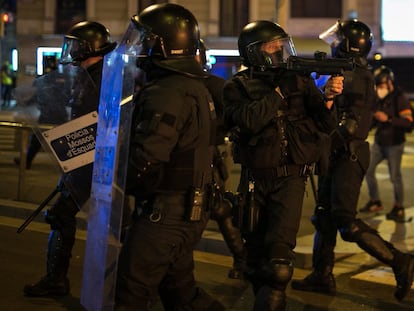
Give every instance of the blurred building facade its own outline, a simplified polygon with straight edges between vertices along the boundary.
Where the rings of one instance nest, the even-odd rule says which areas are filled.
[[[182,0],[168,1],[124,0],[18,0],[15,22],[16,47],[19,55],[18,78],[18,83],[24,83],[32,80],[36,63],[36,48],[41,47],[61,47],[63,34],[70,26],[81,20],[92,20],[100,22],[107,26],[115,40],[120,40],[122,35],[126,28],[132,15],[136,14],[149,5],[155,3],[173,2],[184,6],[194,13],[199,22],[201,33],[208,47],[218,49],[237,49],[237,36],[242,27],[248,22],[259,19],[271,20],[280,24],[293,38],[299,54],[304,55],[312,55],[315,50],[328,51],[328,47],[318,39],[318,34],[333,24],[338,19],[356,17],[371,27],[375,37],[375,47],[372,51],[379,51],[384,55],[414,55],[414,44],[385,43],[381,42],[380,11],[381,0],[248,0]],[[3,58],[8,58],[8,51],[3,49]]]

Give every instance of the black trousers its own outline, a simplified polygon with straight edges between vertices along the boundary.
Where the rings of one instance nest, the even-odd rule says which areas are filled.
[[[204,213],[202,221],[190,222],[184,220],[184,213],[185,195],[178,194],[176,195],[158,195],[152,205],[152,210],[160,209],[161,219],[156,222],[150,220],[150,212],[135,216],[125,242],[122,248],[119,260],[116,295],[116,310],[148,310],[151,303],[160,294],[161,300],[167,310],[197,310],[194,301],[198,292],[193,272],[194,268],[193,251],[200,239],[208,219],[208,214]],[[212,297],[201,307],[204,307],[213,301]]]
[[[255,203],[260,210],[259,222],[255,231],[249,232],[244,231],[243,235],[246,241],[247,257],[247,263],[248,267],[254,270],[260,270],[260,268],[274,258],[285,259],[290,261],[294,260],[294,249],[296,245],[296,237],[300,223],[305,187],[306,177],[297,175],[290,175],[292,176],[261,179],[255,179],[254,194]],[[266,284],[265,280],[255,280],[255,284],[252,284],[255,291]]]

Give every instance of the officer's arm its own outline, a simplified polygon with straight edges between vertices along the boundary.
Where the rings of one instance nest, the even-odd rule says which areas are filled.
[[[183,102],[182,98],[177,92],[171,91],[167,94],[163,92],[149,90],[147,89],[145,94],[139,97],[139,101],[136,106],[139,111],[133,125],[130,146],[130,154],[128,166],[128,178],[127,183],[134,184],[135,188],[144,185],[148,187],[150,183],[154,187],[160,180],[162,171],[162,164],[169,161],[170,153],[176,145],[178,140],[180,130],[184,127],[184,120],[188,119],[189,113],[189,109],[183,109]]]
[[[310,115],[315,122],[319,130],[326,133],[329,133],[336,128],[337,122],[337,117],[336,110],[334,105],[330,105],[329,102],[334,102],[330,100],[327,100],[323,93],[317,88],[313,80],[309,80],[307,90],[308,88],[308,100],[306,101],[307,105],[307,109]]]
[[[396,118],[390,118],[386,121],[390,123],[394,126],[399,127],[401,127],[407,129],[411,128],[412,127],[413,119],[412,110],[410,104],[410,103],[406,97],[402,94],[397,98],[398,104],[398,117]]]
[[[226,122],[240,127],[256,133],[263,129],[266,126],[274,119],[283,101],[283,99],[278,92],[277,92],[269,86],[264,84],[259,79],[251,79],[242,85],[233,80],[226,83],[223,90],[224,112]]]

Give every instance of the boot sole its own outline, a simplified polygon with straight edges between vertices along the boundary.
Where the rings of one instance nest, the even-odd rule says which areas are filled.
[[[409,272],[407,280],[408,280],[404,287],[399,288],[398,286],[394,294],[394,297],[399,301],[403,300],[407,295],[410,291],[413,282],[414,276],[414,258],[411,258],[410,263],[408,269]]]
[[[26,291],[24,292],[25,296],[30,297],[60,297],[69,295],[70,292],[52,291],[45,292],[39,293],[31,293]]]

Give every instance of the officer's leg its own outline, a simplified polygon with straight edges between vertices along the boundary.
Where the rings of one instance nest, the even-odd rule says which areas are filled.
[[[187,250],[178,252],[174,262],[169,267],[168,271],[159,286],[158,291],[165,310],[168,311],[183,311],[187,310],[200,311],[217,311],[226,310],[220,302],[216,300],[203,290],[196,286],[196,282],[194,278],[194,270],[193,249],[188,246]]]
[[[313,271],[302,280],[293,280],[291,285],[294,289],[306,291],[320,292],[332,295],[336,295],[336,283],[332,272],[334,265],[334,250],[336,242],[337,229],[331,218],[330,212],[322,206],[316,206],[314,214],[312,218],[312,222],[315,226],[316,232],[314,236],[313,253],[312,259]]]
[[[61,194],[51,209],[46,212],[45,219],[50,224],[51,228],[48,241],[47,258],[47,274],[38,282],[33,284],[29,284],[24,287],[24,293],[29,296],[38,297],[44,296],[67,295],[70,290],[69,282],[67,275],[72,249],[75,241],[76,225],[76,215],[79,209],[71,197]]]
[[[331,216],[330,200],[331,196],[332,170],[325,177],[319,176],[318,181],[318,202],[312,217],[312,222],[316,230],[314,237],[312,260],[313,271],[302,280],[293,280],[291,284],[292,288],[299,290],[320,292],[332,295],[336,294],[336,283],[332,272],[334,264],[334,250],[336,243],[337,229]]]
[[[226,244],[233,256],[233,266],[229,273],[229,277],[235,279],[239,279],[243,277],[243,272],[245,265],[246,258],[246,253],[239,228],[235,227],[233,223],[232,210],[240,207],[237,204],[238,197],[228,192],[222,198],[220,194],[216,194],[220,196],[215,203],[211,211],[211,219],[216,221],[222,234]]]
[[[194,278],[193,273],[175,270],[168,274],[160,285],[159,290],[159,294],[165,311],[177,311],[192,310],[196,311],[200,310],[207,311],[216,311],[225,310],[224,306],[199,287],[197,287]]]
[[[262,236],[262,242],[266,253],[254,252],[254,249],[248,246],[248,255],[249,271],[251,268],[250,259],[253,255],[259,257],[251,272],[245,276],[251,281],[256,295],[254,310],[282,311],[286,309],[286,287],[293,275],[293,262],[294,254],[293,250],[296,243],[296,236],[299,226],[305,186],[305,178],[300,176],[288,176],[276,180],[268,179],[260,181],[256,180],[255,185],[255,201],[258,206],[260,211],[259,222],[257,226],[257,246],[260,247],[260,236]]]
[[[265,280],[266,284],[257,291],[253,310],[256,311],[266,310],[273,311],[284,311],[286,307],[286,295],[285,290],[287,285],[291,279],[293,274],[293,264],[291,260],[280,258],[273,258],[266,264],[268,265],[262,267],[260,279]]]
[[[392,244],[386,241],[379,235],[377,231],[373,229],[366,223],[359,219],[355,219],[352,223],[342,224],[339,229],[342,237],[345,241],[356,242],[359,247],[380,261],[392,267],[395,277],[397,285],[396,291],[393,293],[397,300],[402,300],[407,295],[413,282],[414,274],[414,256],[412,255],[403,253],[395,248]]]

